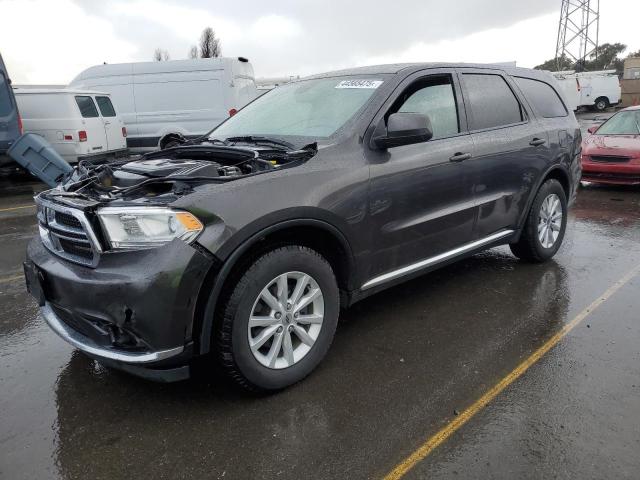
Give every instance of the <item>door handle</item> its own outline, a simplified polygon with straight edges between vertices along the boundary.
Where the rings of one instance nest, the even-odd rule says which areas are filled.
[[[452,162],[462,162],[462,161],[470,159],[472,157],[471,153],[467,153],[457,152],[456,153],[448,159]]]
[[[105,121],[104,124],[105,125],[110,125],[110,122],[109,121]]]
[[[534,146],[540,146],[546,143],[546,140],[538,138],[533,138],[529,143],[529,145]]]

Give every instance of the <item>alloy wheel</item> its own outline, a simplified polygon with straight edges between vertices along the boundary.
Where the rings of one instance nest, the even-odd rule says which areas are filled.
[[[273,279],[262,289],[252,307],[248,325],[248,340],[252,354],[264,366],[275,369],[288,368],[303,359],[309,352],[318,338],[321,330],[324,317],[324,296],[318,284],[310,275],[295,271],[284,273]]]
[[[563,217],[563,209],[561,201],[557,194],[549,194],[542,202],[539,214],[538,233],[538,238],[541,244],[545,248],[551,248],[555,243],[560,233]]]

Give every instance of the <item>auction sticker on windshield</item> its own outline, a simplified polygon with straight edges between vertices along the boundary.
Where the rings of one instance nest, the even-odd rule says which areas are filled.
[[[382,80],[345,80],[338,83],[334,88],[341,89],[375,89],[379,87],[383,82]]]

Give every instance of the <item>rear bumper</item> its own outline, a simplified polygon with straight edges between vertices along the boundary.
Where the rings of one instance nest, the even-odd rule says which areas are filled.
[[[172,381],[184,379],[189,375],[189,363],[194,353],[193,332],[197,301],[204,279],[212,264],[209,258],[190,246],[178,240],[156,249],[144,250],[103,255],[96,268],[82,266],[60,258],[47,250],[38,237],[29,244],[25,268],[30,292],[39,300],[44,318],[54,332],[67,342],[91,357],[113,367],[147,378],[160,381]]]

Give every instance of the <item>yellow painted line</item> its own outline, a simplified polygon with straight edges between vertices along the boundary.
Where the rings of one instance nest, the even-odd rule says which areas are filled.
[[[31,204],[33,205],[28,205],[13,207],[0,209],[0,212],[12,211],[17,210],[29,208],[34,208],[35,206],[35,204]]]
[[[616,282],[547,341],[494,386],[471,405],[435,434],[428,439],[384,477],[384,480],[396,480],[400,479],[421,461],[465,424],[469,420],[486,406],[506,388],[521,376],[572,330],[616,292],[640,272],[640,265],[638,265]]]
[[[18,275],[14,276],[5,278],[0,278],[0,284],[12,282],[24,278],[23,275]]]

